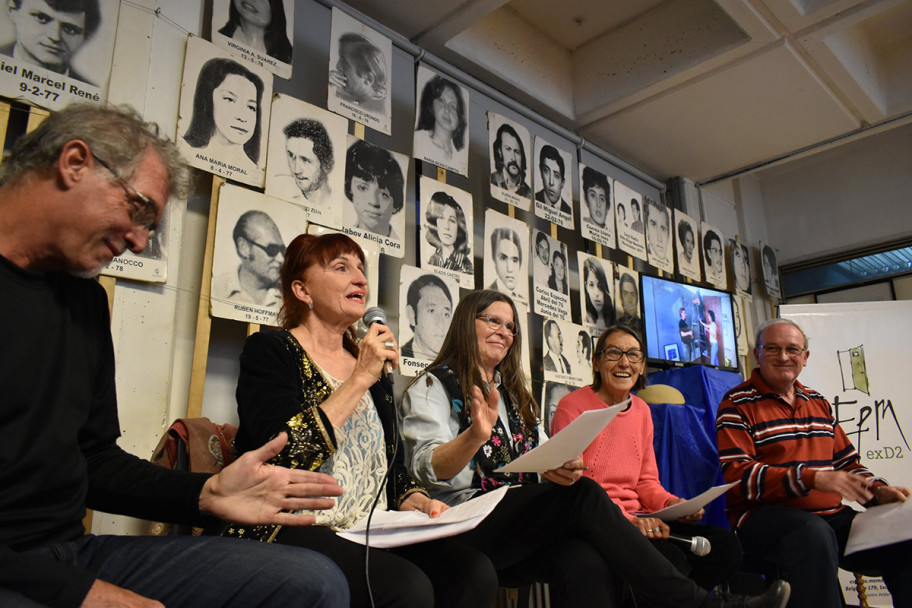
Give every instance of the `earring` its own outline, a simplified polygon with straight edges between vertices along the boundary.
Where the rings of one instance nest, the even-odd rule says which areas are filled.
[[[308,301],[307,304],[308,307],[311,311],[313,308],[313,303],[312,301]]]

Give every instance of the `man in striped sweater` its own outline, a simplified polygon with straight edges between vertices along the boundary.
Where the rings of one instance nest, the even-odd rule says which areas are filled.
[[[912,540],[842,556],[855,511],[842,503],[843,498],[867,505],[903,501],[911,494],[908,488],[891,486],[866,468],[844,431],[836,422],[825,397],[797,380],[809,357],[807,337],[798,325],[786,319],[772,319],[757,327],[754,354],[759,364],[748,381],[728,391],[719,407],[716,426],[720,461],[725,481],[739,483],[727,493],[729,519],[747,554],[775,562],[792,588],[790,607],[838,608],[842,606],[836,567],[852,570],[880,570],[897,606],[912,607]]]

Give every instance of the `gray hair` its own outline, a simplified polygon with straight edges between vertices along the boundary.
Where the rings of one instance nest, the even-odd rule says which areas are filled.
[[[94,153],[107,162],[125,179],[132,177],[144,152],[151,148],[160,156],[167,169],[170,194],[178,198],[185,198],[188,188],[188,171],[174,143],[161,133],[157,125],[146,121],[130,106],[102,106],[95,104],[77,103],[51,114],[33,131],[22,136],[0,164],[0,186],[22,179],[30,173],[44,173],[52,170],[67,142],[75,140],[85,141]]]
[[[760,342],[763,334],[767,329],[775,325],[781,324],[785,324],[793,326],[801,333],[804,340],[804,349],[807,350],[809,345],[807,336],[801,327],[795,322],[789,319],[783,318],[772,318],[761,323],[756,329],[754,346],[759,347],[761,346]]]

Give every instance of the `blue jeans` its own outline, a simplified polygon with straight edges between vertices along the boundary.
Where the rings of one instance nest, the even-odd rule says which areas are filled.
[[[161,602],[169,608],[222,607],[248,608],[274,606],[312,608],[347,608],[349,604],[348,586],[343,575],[331,560],[317,553],[304,549],[228,538],[183,536],[165,537],[141,536],[88,536],[73,542],[45,546],[29,552],[87,569],[99,579]],[[31,608],[39,605],[26,601],[16,605],[12,595],[8,602],[0,590],[3,605]]]
[[[792,591],[789,603],[789,608],[841,608],[842,600],[837,573],[838,566],[850,571],[882,575],[891,594],[895,608],[909,608],[912,604],[912,540],[855,553],[847,557],[842,557],[855,512],[848,508],[829,516],[819,516],[789,507],[775,505],[756,509],[745,521],[738,533],[745,553],[773,562],[779,566],[782,578],[790,583]]]

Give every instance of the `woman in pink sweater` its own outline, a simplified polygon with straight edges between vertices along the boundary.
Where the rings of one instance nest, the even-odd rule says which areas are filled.
[[[593,356],[593,383],[577,390],[561,399],[552,421],[551,432],[557,433],[585,411],[604,408],[631,398],[631,404],[611,422],[583,453],[584,465],[589,468],[584,474],[599,483],[629,519],[678,569],[704,588],[710,589],[727,580],[741,562],[741,546],[734,534],[724,528],[697,524],[704,514],[703,508],[690,516],[669,522],[645,515],[683,501],[663,488],[659,479],[653,444],[653,425],[648,405],[638,397],[631,395],[631,391],[645,387],[645,356],[640,338],[630,327],[616,325],[606,329],[599,338]],[[705,557],[691,554],[686,545],[669,539],[669,535],[682,537],[703,536],[710,541],[711,550]]]

